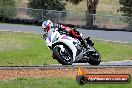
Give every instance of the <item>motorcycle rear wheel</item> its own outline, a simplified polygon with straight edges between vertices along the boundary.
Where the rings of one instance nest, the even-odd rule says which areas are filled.
[[[94,47],[90,46],[91,49],[92,47],[93,51],[89,52],[89,55],[90,59],[88,61],[89,64],[92,65],[99,65],[101,61],[101,57],[99,53]]]

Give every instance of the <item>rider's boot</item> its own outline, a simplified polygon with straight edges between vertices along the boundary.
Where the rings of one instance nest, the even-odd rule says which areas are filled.
[[[89,49],[88,48],[87,44],[84,39],[80,38],[82,39],[80,40],[85,49]]]
[[[57,58],[55,56],[53,52],[52,54],[52,58],[55,59]]]
[[[94,44],[90,39],[90,37],[86,38],[85,39],[88,45],[89,44],[92,46],[94,46]]]

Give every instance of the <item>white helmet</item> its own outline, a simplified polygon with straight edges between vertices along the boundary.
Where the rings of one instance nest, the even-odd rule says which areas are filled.
[[[49,31],[53,25],[53,23],[49,20],[47,20],[43,22],[42,25],[42,29]]]

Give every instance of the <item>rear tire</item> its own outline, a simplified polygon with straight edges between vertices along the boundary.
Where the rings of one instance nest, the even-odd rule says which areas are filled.
[[[68,48],[70,47],[63,46],[65,49],[64,55],[61,54],[63,53],[60,48],[61,47],[55,46],[57,47],[53,48],[53,52],[55,56],[59,63],[61,63],[63,65],[72,65],[73,61],[73,60],[70,49]],[[65,55],[66,54],[68,55]],[[65,57],[66,57],[66,58],[65,59]]]
[[[91,49],[92,47],[93,51],[89,52],[89,55],[90,59],[88,61],[89,64],[92,65],[99,65],[101,61],[101,57],[99,53],[94,47],[90,46]]]

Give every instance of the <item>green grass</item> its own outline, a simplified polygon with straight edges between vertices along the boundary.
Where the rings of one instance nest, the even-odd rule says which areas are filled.
[[[36,34],[27,33],[23,33],[5,32],[0,32],[0,65],[5,65],[9,66],[16,65],[39,65],[54,64],[58,63],[57,61],[52,59],[51,54],[51,52],[47,47],[44,40],[42,39],[42,35]],[[128,60],[132,60],[132,44],[122,44],[110,42],[106,42],[94,40],[95,44],[95,46],[100,53],[102,58],[102,61],[113,61]]]
[[[132,44],[131,43],[129,44],[121,43],[111,42],[99,41],[95,40],[94,43],[95,41],[95,46],[100,53],[102,58],[102,61],[113,61],[128,60],[132,60]]]
[[[2,81],[0,81],[0,87],[3,88],[63,88],[61,87],[66,88],[132,88],[132,83],[126,84],[86,84],[82,86],[78,84],[77,83],[75,79],[76,78],[43,78],[35,79],[21,78],[17,78],[19,79],[12,80],[8,81],[10,80]]]
[[[42,40],[42,35],[29,34],[23,33],[4,32],[0,32],[0,65],[40,65],[49,64],[53,64],[56,62],[51,59],[51,52],[47,47],[43,39]]]

